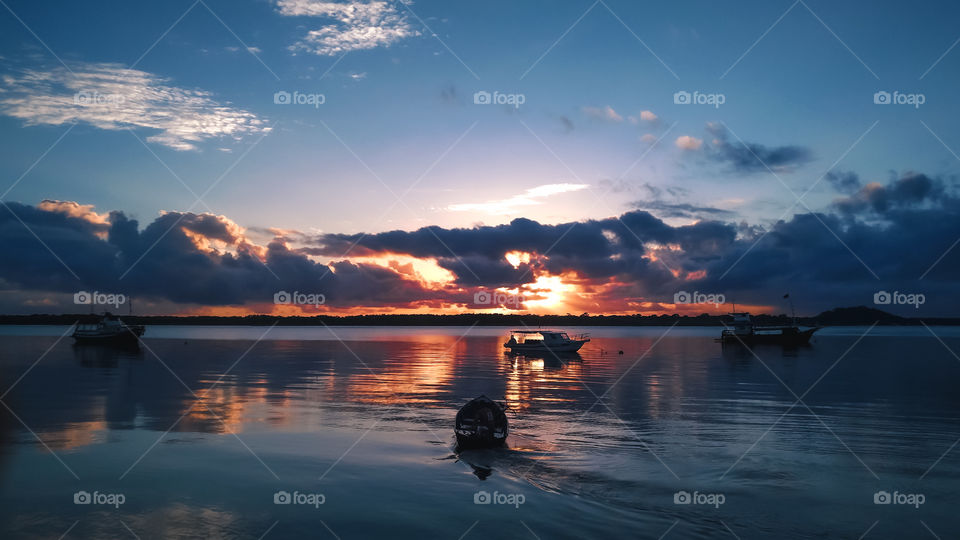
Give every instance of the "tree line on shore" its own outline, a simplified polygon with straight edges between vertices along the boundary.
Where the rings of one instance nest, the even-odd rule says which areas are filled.
[[[272,315],[216,316],[130,315],[122,318],[129,323],[156,325],[245,325],[322,326],[507,326],[522,328],[584,326],[721,326],[730,324],[730,316],[703,314],[693,316],[673,314],[651,315],[593,315],[586,313],[579,315],[546,315],[479,313],[456,314],[391,314],[292,316],[280,317]],[[796,323],[803,326],[879,325],[960,325],[960,318],[930,317],[905,318],[865,306],[832,309],[811,317],[796,317]],[[64,325],[99,321],[100,314],[83,314],[56,314],[0,315],[0,324],[41,325]],[[756,325],[792,324],[795,319],[785,314],[752,316]]]

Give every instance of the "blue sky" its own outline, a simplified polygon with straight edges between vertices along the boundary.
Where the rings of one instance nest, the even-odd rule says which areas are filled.
[[[118,210],[146,225],[162,212],[212,212],[254,232],[270,228],[313,234],[370,233],[435,225],[446,228],[505,224],[520,216],[548,225],[616,216],[640,208],[678,228],[709,218],[768,227],[799,212],[831,212],[836,200],[852,196],[823,175],[855,172],[860,188],[875,182],[885,185],[912,172],[930,176],[954,194],[960,137],[956,122],[959,57],[955,4],[935,1],[907,8],[894,2],[692,2],[652,5],[623,2],[323,2],[299,0],[229,2],[205,0],[149,4],[99,3],[57,5],[9,0],[0,11],[3,90],[0,94],[0,171],[6,180],[4,200],[35,206],[46,198],[92,206],[98,214]],[[520,106],[474,104],[477,91],[523,95]],[[319,106],[274,103],[276,92],[324,95]],[[677,91],[723,96],[721,106],[674,103]],[[877,91],[923,97],[921,106],[874,103]],[[106,96],[107,103],[72,105],[77,94]],[[811,189],[800,206],[793,197]],[[697,209],[677,213],[677,204]]]

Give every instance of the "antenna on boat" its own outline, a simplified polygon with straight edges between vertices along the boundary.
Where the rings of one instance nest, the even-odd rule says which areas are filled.
[[[794,307],[794,304],[791,297],[789,293],[788,293],[784,295],[784,298],[789,300],[789,302],[791,309],[791,314],[793,321],[793,325],[796,326],[797,324],[797,320]]]

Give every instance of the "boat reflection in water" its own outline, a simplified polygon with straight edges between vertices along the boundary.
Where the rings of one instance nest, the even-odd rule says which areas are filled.
[[[525,363],[535,370],[561,370],[566,368],[572,363],[579,363],[583,361],[583,357],[579,353],[573,352],[564,353],[544,352],[530,352],[520,353],[506,352],[505,355],[507,359],[511,364],[516,365],[520,363]]]
[[[94,344],[79,342],[73,345],[72,349],[75,357],[83,367],[118,367],[121,360],[142,360],[143,352],[136,342],[124,342],[111,344],[107,343]]]

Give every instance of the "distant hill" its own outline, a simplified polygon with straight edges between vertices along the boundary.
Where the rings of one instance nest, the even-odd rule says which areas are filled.
[[[889,325],[920,324],[919,320],[897,316],[878,309],[864,306],[836,308],[822,313],[815,317],[819,324],[826,326],[845,325],[869,325],[875,323]]]
[[[132,323],[156,325],[235,325],[258,326],[277,324],[285,326],[480,326],[545,327],[590,326],[717,326],[730,323],[729,317],[704,314],[696,316],[664,315],[538,315],[466,313],[453,315],[431,315],[427,314],[334,316],[326,315],[307,317],[278,317],[267,315],[257,315],[226,317],[204,316],[124,316],[124,320]],[[960,325],[960,318],[904,318],[870,307],[858,306],[831,309],[813,317],[797,317],[797,323],[806,326],[845,326],[878,324],[883,325]],[[68,325],[77,322],[95,322],[99,316],[88,314],[36,314],[32,315],[0,315],[0,324],[41,325]],[[793,319],[785,314],[773,315],[759,314],[753,319],[759,325],[789,324]]]

